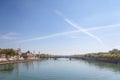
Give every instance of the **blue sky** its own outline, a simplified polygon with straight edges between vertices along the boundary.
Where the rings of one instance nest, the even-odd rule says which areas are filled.
[[[3,48],[12,48],[16,49],[20,47],[23,51],[27,51],[27,50],[39,52],[43,53],[60,54],[80,54],[94,52],[99,52],[111,50],[111,49],[116,48],[120,49],[120,4],[119,6],[120,1],[118,0],[0,0],[0,47]]]

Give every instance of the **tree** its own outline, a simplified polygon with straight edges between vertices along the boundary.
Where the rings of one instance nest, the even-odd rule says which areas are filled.
[[[2,49],[0,52],[1,54],[5,54],[6,58],[8,58],[8,56],[13,56],[18,55],[17,51],[16,51],[12,49]]]
[[[27,51],[27,53],[30,53],[30,51]]]
[[[0,58],[2,54],[1,52],[1,48],[0,50]]]
[[[110,52],[108,53],[115,54],[119,53],[119,50],[118,49],[113,49],[112,51],[108,51]]]

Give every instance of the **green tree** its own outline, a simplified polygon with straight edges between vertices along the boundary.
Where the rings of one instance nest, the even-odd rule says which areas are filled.
[[[113,49],[112,51],[108,51],[110,52],[108,53],[115,54],[119,53],[119,50],[118,49]]]
[[[17,51],[16,51],[12,49],[2,49],[0,52],[0,54],[5,54],[6,58],[8,58],[8,56],[13,56],[18,55]]]

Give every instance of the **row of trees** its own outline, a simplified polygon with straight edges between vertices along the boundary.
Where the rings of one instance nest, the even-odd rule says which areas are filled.
[[[0,57],[3,55],[5,55],[6,58],[13,56],[18,55],[18,52],[16,50],[12,49],[0,49]]]
[[[86,57],[99,59],[100,58],[113,59],[120,59],[120,50],[116,49],[114,49],[108,52],[103,52],[95,53],[91,53],[83,55],[74,55],[75,58],[81,58]]]
[[[120,50],[116,49],[114,49],[108,52],[102,52],[90,54],[84,55],[86,56],[96,58],[101,58],[114,59],[120,59]]]

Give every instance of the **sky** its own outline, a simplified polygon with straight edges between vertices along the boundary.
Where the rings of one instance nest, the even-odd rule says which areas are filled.
[[[120,49],[120,4],[119,6],[120,0],[0,0],[0,48],[12,48],[14,49],[21,48],[23,52],[28,51],[26,50],[35,51],[35,53],[41,52],[39,53],[58,54],[64,55],[75,54],[80,54],[96,52],[102,52],[111,50],[115,48]]]

